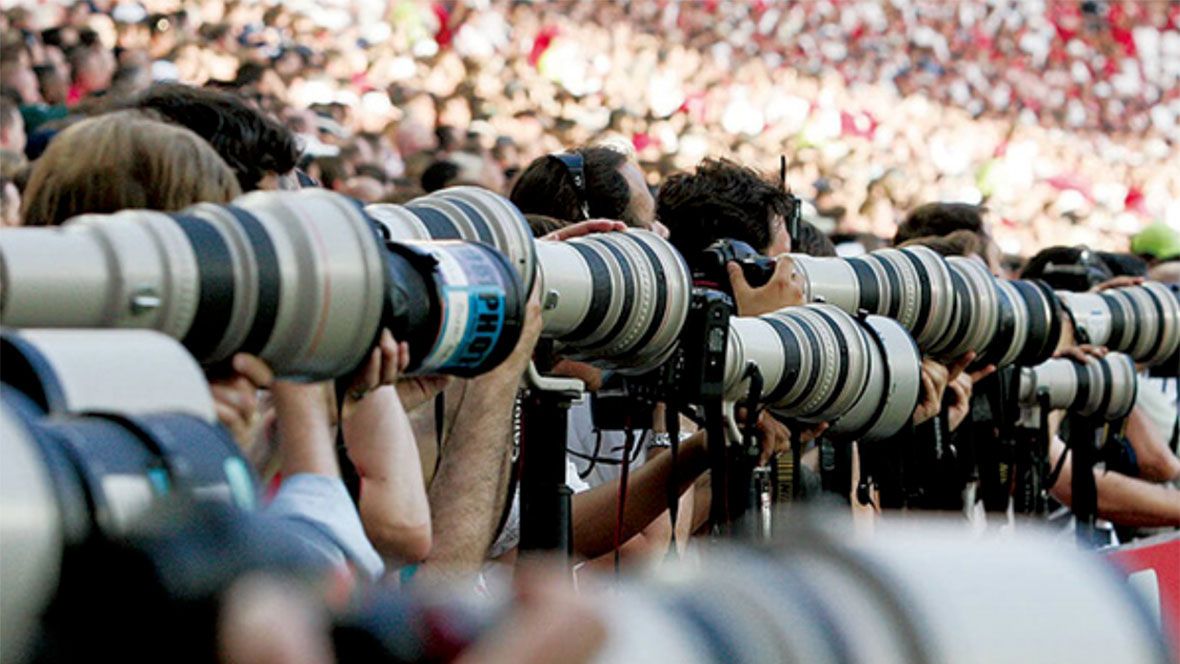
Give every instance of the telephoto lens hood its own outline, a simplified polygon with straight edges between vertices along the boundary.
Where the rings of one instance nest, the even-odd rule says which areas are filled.
[[[1180,362],[1176,361],[1180,347],[1180,291],[1157,282],[1148,281],[1140,285],[1085,293],[1062,291],[1057,293],[1069,313],[1079,337],[1092,344],[1106,346],[1111,350],[1128,353],[1135,361],[1157,369],[1153,373],[1162,376],[1180,376]]]
[[[1051,359],[1040,365],[1021,369],[1018,395],[1021,405],[1038,406],[1044,398],[1051,409],[1065,409],[1084,417],[1093,417],[1106,421],[1114,421],[1126,417],[1134,407],[1138,392],[1134,361],[1124,353],[1111,352],[1104,357],[1081,362],[1068,358]]]
[[[241,351],[260,356],[279,376],[309,380],[336,378],[358,369],[386,327],[400,340],[412,340],[412,371],[470,376],[489,371],[513,349],[518,339],[532,271],[520,263],[530,257],[495,257],[501,251],[492,245],[457,239],[435,244],[408,225],[375,220],[354,200],[320,188],[294,192],[252,192],[226,205],[200,204],[175,213],[134,210],[108,215],[81,215],[61,227],[6,229],[0,236],[0,319],[9,327],[139,328],[159,330],[177,339],[204,365],[220,362]],[[390,309],[405,309],[397,300],[407,298],[431,315],[389,319]],[[393,246],[402,241],[415,244],[416,250],[400,251]],[[464,203],[446,203],[460,212],[474,208]],[[410,260],[407,255],[429,254],[433,260]],[[71,266],[68,276],[59,269],[63,260]]]
[[[814,304],[784,309],[758,317],[735,317],[730,320],[729,346],[726,353],[725,400],[736,403],[746,398],[750,383],[745,368],[752,363],[760,372],[764,386],[759,400],[777,415],[805,422],[832,421],[829,432],[836,437],[869,441],[887,438],[899,432],[916,407],[920,388],[920,354],[911,337],[898,322],[879,316],[866,316],[862,321],[829,304]]]
[[[0,365],[3,369],[2,382],[24,393],[43,413],[110,413],[145,414],[161,412],[184,413],[211,423],[218,422],[207,379],[194,359],[177,341],[159,332],[144,330],[7,329],[0,332]]]

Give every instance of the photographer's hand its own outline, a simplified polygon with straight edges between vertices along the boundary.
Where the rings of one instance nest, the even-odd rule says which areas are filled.
[[[956,430],[969,414],[974,382],[970,374],[962,373],[949,382],[947,388],[952,396],[951,401],[947,408],[947,424],[950,431]]]
[[[921,363],[921,400],[913,412],[912,421],[914,425],[919,425],[933,418],[940,412],[943,394],[946,388],[949,378],[949,369],[941,363],[924,356]]]
[[[1145,281],[1144,277],[1122,275],[1124,276],[1117,276],[1098,284],[1091,289],[1091,292],[1099,292],[1111,289],[1142,285]]]
[[[258,409],[257,391],[270,386],[274,380],[273,371],[260,359],[250,354],[240,353],[233,356],[231,364],[233,371],[229,376],[210,380],[210,388],[219,421],[229,430],[238,444],[245,452],[254,444],[261,418]]]
[[[767,411],[763,410],[759,415],[756,424],[758,431],[762,434],[760,442],[761,447],[758,466],[766,465],[776,455],[790,451],[791,447],[791,434],[789,429],[781,422]]]
[[[787,255],[781,255],[776,258],[775,270],[768,284],[756,288],[751,286],[737,263],[731,261],[726,265],[738,315],[743,316],[756,316],[793,306],[804,304],[802,280],[795,270],[793,260]]]
[[[1071,346],[1059,349],[1053,355],[1054,358],[1069,358],[1080,363],[1087,363],[1105,357],[1108,351],[1105,347],[1088,344],[1084,344],[1076,346]]]
[[[396,384],[398,375],[404,370],[409,358],[408,346],[405,342],[397,343],[388,329],[383,329],[378,344],[370,353],[368,361],[352,375],[349,386],[345,394],[343,409],[346,418],[352,408],[374,390],[380,387]]]
[[[602,219],[593,219],[572,224],[554,231],[538,239],[546,241],[561,241],[596,233],[626,231],[627,227],[624,222]]]

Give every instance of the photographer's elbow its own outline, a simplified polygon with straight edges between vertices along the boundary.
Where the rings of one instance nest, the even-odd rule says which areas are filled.
[[[374,547],[383,557],[396,559],[408,563],[419,563],[428,558],[432,549],[433,541],[429,522],[416,524],[404,524],[384,523],[368,529],[368,535]]]

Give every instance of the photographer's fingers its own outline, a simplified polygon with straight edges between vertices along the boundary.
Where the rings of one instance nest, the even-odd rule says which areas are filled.
[[[977,383],[995,372],[998,368],[993,364],[989,364],[975,371],[971,372],[968,376],[973,383]]]
[[[948,428],[953,431],[958,427],[970,412],[970,402],[972,394],[972,382],[969,376],[962,375],[947,386],[952,395],[952,402],[948,409]]]
[[[399,376],[405,372],[410,362],[410,356],[408,342],[399,342],[398,347],[398,361],[397,372]]]
[[[214,383],[209,386],[216,406],[221,405],[231,409],[244,421],[250,421],[257,409],[257,400],[251,388],[244,385],[232,385]]]
[[[774,455],[789,451],[791,442],[788,428],[767,412],[763,411],[760,415],[758,421],[758,428],[762,432],[761,451],[759,459],[759,465],[765,465]]]
[[[1144,281],[1144,277],[1130,276],[1123,275],[1115,277],[1099,284],[1092,289],[1092,292],[1098,292],[1110,289],[1141,285]]]
[[[624,222],[602,219],[595,219],[576,223],[554,231],[540,238],[541,240],[556,241],[562,241],[595,233],[624,231],[628,228]]]
[[[1075,346],[1063,348],[1054,353],[1053,358],[1068,358],[1080,363],[1087,363],[1093,361],[1094,357],[1084,351],[1081,347]]]
[[[822,422],[800,432],[800,443],[806,443],[816,439],[823,435],[831,424],[827,422]]]
[[[746,299],[753,290],[748,283],[741,268],[736,262],[731,261],[726,263],[726,269],[729,277],[731,288],[736,300]]]
[[[265,362],[256,356],[244,352],[233,355],[232,364],[234,370],[246,378],[257,388],[265,388],[270,386],[274,379],[273,371]]]
[[[401,360],[399,344],[394,339],[390,331],[386,329],[382,331],[378,348],[380,352],[380,360],[378,380],[378,386],[385,385],[392,385],[397,379]]]
[[[922,371],[920,380],[922,390],[919,403],[913,414],[912,420],[915,425],[921,424],[933,416],[933,409],[936,407],[934,398],[935,392],[935,388],[934,381],[928,372]]]
[[[359,401],[370,391],[380,385],[382,362],[382,350],[379,346],[372,349],[368,359],[362,368],[355,373],[346,397]]]
[[[948,383],[956,380],[961,373],[973,362],[977,355],[974,351],[969,351],[954,360],[951,364],[947,366],[948,372]]]
[[[248,446],[249,420],[243,418],[240,412],[231,405],[218,401],[214,401],[215,412],[219,423],[227,429],[240,446]]]

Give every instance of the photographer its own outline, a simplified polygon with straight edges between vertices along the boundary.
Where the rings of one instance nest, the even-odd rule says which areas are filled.
[[[84,120],[69,127],[54,138],[43,155],[34,162],[22,202],[22,217],[26,226],[57,225],[72,217],[86,213],[109,213],[127,209],[178,210],[198,202],[228,202],[241,192],[234,174],[211,147],[197,135],[183,128],[161,122],[150,115],[134,111],[121,111]]]
[[[1121,526],[1180,526],[1180,492],[1158,483],[1175,483],[1180,477],[1180,462],[1170,445],[1169,436],[1176,428],[1177,410],[1153,383],[1140,374],[1135,377],[1138,389],[1136,403],[1127,420],[1125,435],[1117,444],[1129,446],[1125,467],[1096,472],[1099,515]],[[1129,275],[1116,275],[1104,255],[1081,248],[1051,247],[1040,252],[1030,260],[1021,277],[1043,279],[1056,288],[1064,290],[1100,290],[1142,282],[1141,278]],[[1071,357],[1078,361],[1087,361],[1090,355],[1102,357],[1106,350],[1077,340],[1071,318],[1066,315],[1059,355]],[[1053,496],[1068,506],[1071,501],[1071,486],[1068,480],[1072,470],[1071,460],[1067,457],[1062,463],[1061,479],[1053,486]],[[1059,417],[1053,423],[1050,456],[1054,465],[1067,450],[1056,434]]]
[[[35,163],[26,200],[26,222],[34,225],[57,224],[76,215],[134,209],[177,210],[197,202],[228,203],[238,192],[237,178],[210,146],[187,129],[163,123],[140,111],[118,111],[79,122],[54,139],[45,155]],[[392,388],[378,389],[365,406],[345,404],[345,440],[371,473],[360,506],[366,530],[384,555],[403,560],[420,560],[430,549],[429,514],[418,466],[402,453],[413,450],[413,440]],[[307,474],[339,479],[331,433],[320,422],[332,412],[324,384],[308,386],[278,382],[273,386],[284,478]],[[230,368],[212,368],[212,387],[220,420],[235,436],[248,455],[264,467],[268,453],[257,446],[258,424],[264,419],[258,408],[258,391],[271,385],[270,370],[256,358],[239,354]],[[311,492],[300,500],[327,506],[325,519],[355,510],[341,493],[317,480],[295,479],[283,496]],[[399,369],[398,347],[386,333],[379,351],[383,360],[374,359],[356,381],[364,381],[357,395],[389,382]],[[370,560],[366,565],[368,573],[380,573]],[[296,508],[280,507],[282,513]]]
[[[539,296],[535,291],[529,299],[524,327],[517,345],[508,358],[492,371],[470,380],[452,380],[416,377],[400,380],[396,386],[410,414],[427,478],[433,542],[430,556],[417,570],[415,578],[430,581],[469,579],[479,571],[493,542],[504,508],[512,463],[511,452],[514,439],[513,422],[514,406],[521,379],[530,361],[541,331]],[[445,395],[443,412],[423,407],[441,393]]]
[[[728,268],[738,316],[755,316],[803,303],[802,285],[787,254],[792,250],[792,239],[786,228],[786,220],[797,214],[798,201],[781,188],[765,180],[752,169],[724,159],[706,159],[691,173],[681,173],[670,176],[661,187],[656,206],[656,217],[669,229],[669,240],[691,264],[713,241],[728,238],[745,242],[763,255],[775,257],[777,264],[773,277],[766,285],[756,288],[750,286],[738,266],[731,263]]]
[[[725,238],[743,241],[764,255],[776,257],[776,268],[768,283],[760,287],[751,287],[739,266],[731,262],[727,267],[738,315],[754,316],[803,303],[803,285],[790,257],[783,254],[793,249],[786,221],[796,216],[798,201],[781,187],[767,181],[753,170],[727,160],[706,159],[692,172],[670,176],[660,190],[657,205],[657,216],[670,230],[670,240],[690,262],[714,241]],[[911,419],[916,427],[940,413],[944,393],[969,361],[967,356],[948,366],[928,358],[922,360],[922,397]],[[819,431],[814,429],[801,436],[804,443],[815,437]]]
[[[588,146],[570,150],[564,153],[537,158],[524,169],[512,188],[510,199],[523,213],[541,215],[567,222],[575,222],[596,219],[619,220],[632,227],[650,230],[667,238],[667,230],[655,219],[655,202],[640,169],[632,157],[611,146]]]

